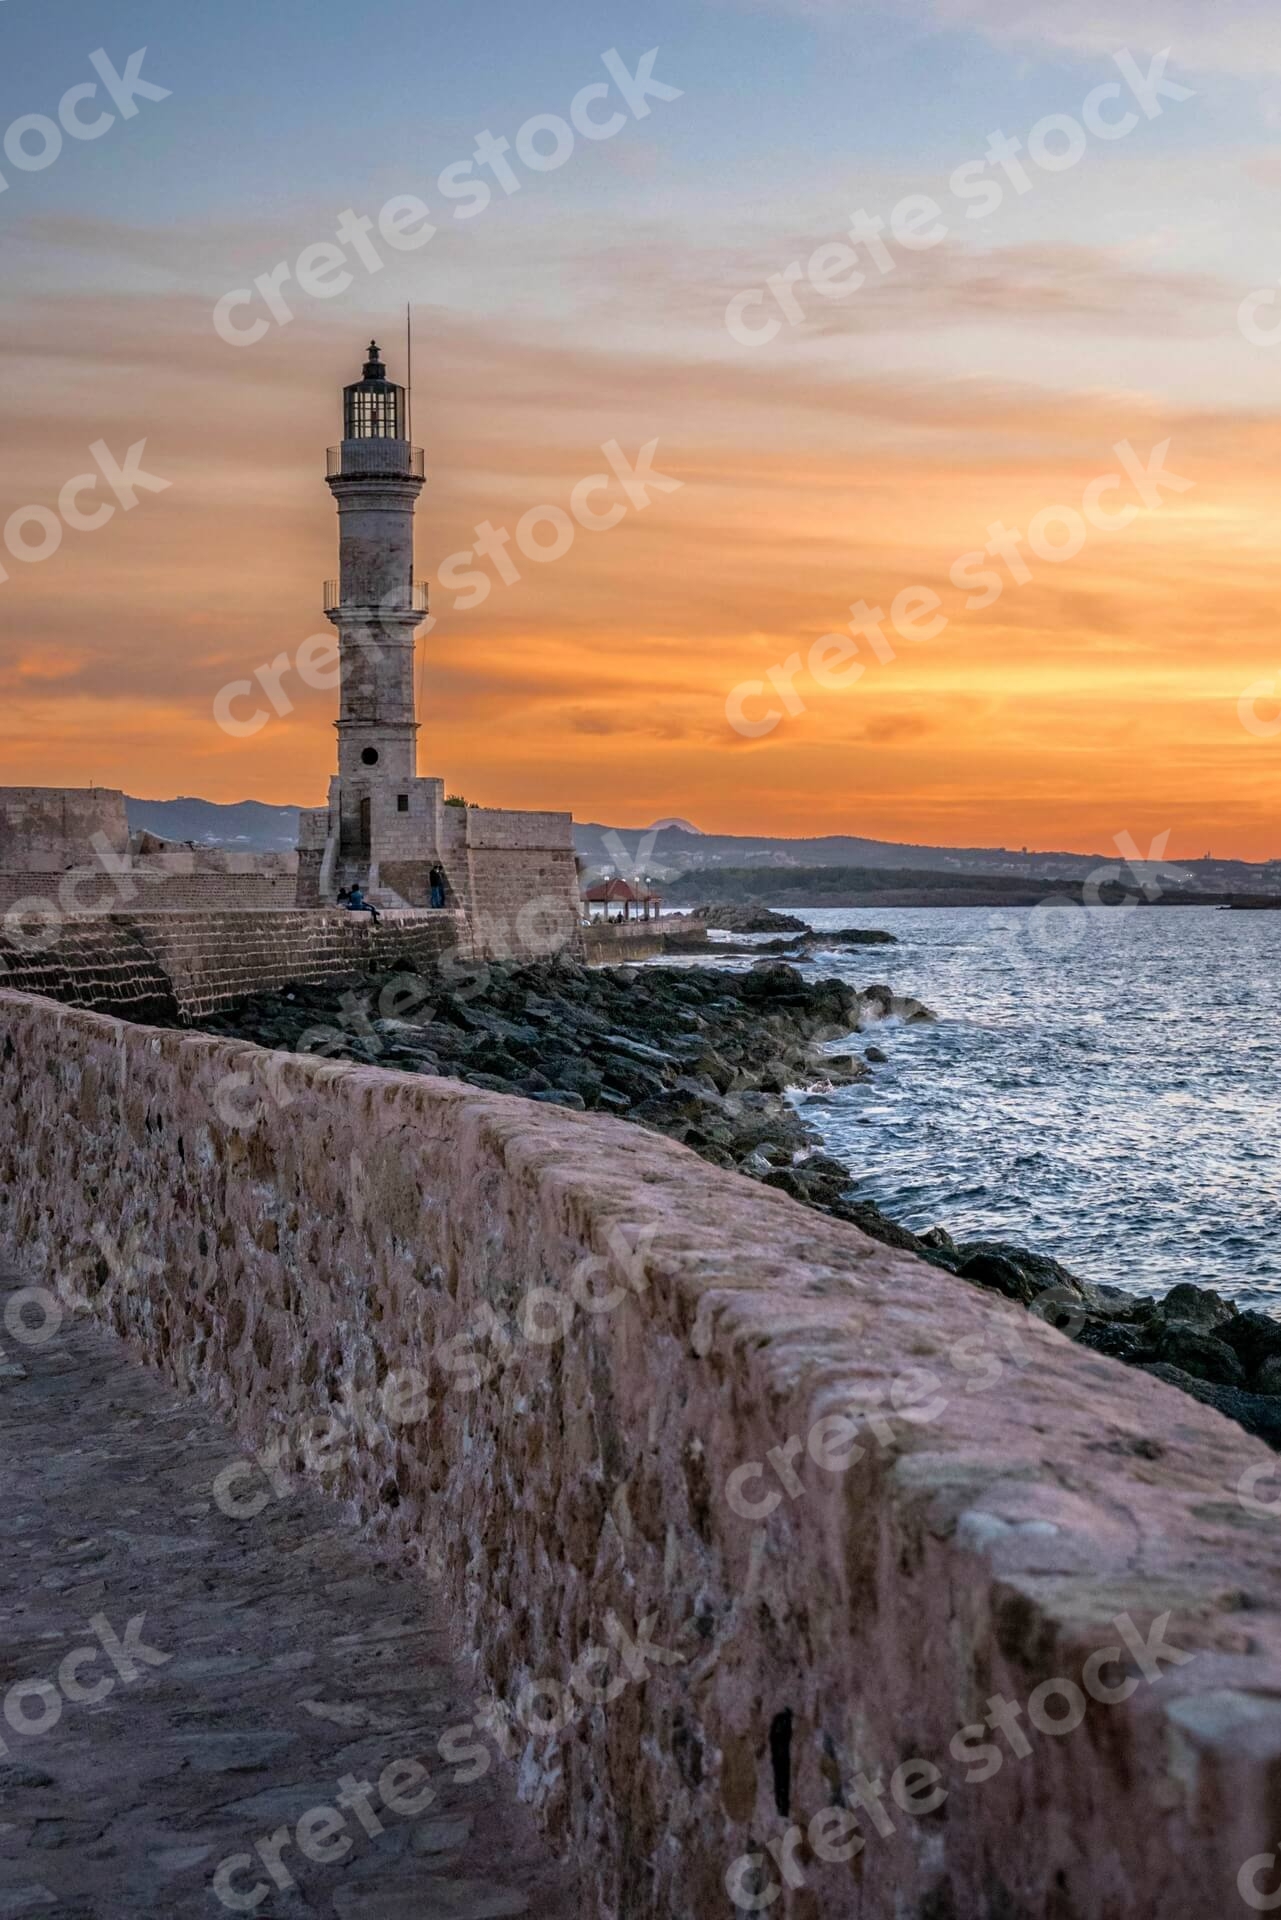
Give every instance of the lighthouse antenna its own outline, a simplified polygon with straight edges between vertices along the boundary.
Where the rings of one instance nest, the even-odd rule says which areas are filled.
[[[412,407],[413,385],[412,358],[412,304],[407,302],[407,439],[412,443]]]

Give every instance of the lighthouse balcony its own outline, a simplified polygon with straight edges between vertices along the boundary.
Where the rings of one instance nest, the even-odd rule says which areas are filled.
[[[346,440],[327,450],[327,478],[356,479],[406,478],[423,481],[425,473],[423,449],[401,439],[373,436]]]
[[[329,580],[324,583],[323,608],[326,615],[345,614],[366,616],[373,618],[410,615],[426,616],[429,609],[429,585],[425,581],[412,582],[404,589],[380,601],[357,597],[350,590],[344,598],[341,581]]]

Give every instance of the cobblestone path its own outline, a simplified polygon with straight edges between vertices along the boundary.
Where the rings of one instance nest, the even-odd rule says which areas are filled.
[[[252,1913],[262,1919],[475,1920],[506,1915],[561,1920],[578,1908],[512,1789],[511,1776],[471,1720],[478,1704],[424,1582],[375,1562],[333,1502],[291,1493],[251,1517],[231,1518],[212,1497],[215,1479],[243,1450],[214,1415],[138,1365],[113,1335],[69,1317],[46,1340],[0,1328],[0,1873],[0,1920],[127,1920]],[[0,1275],[0,1304],[11,1326],[40,1330],[35,1302],[17,1319],[16,1278]]]

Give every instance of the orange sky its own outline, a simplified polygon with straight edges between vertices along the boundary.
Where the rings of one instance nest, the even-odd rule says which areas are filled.
[[[727,297],[831,233],[812,209],[731,248],[640,216],[606,248],[599,210],[578,215],[570,238],[557,208],[376,291],[367,284],[240,351],[213,335],[199,234],[95,228],[61,215],[20,232],[34,272],[6,301],[4,436],[20,453],[0,490],[0,519],[27,502],[51,503],[100,435],[117,455],[145,436],[147,467],[173,482],[97,532],[67,532],[58,553],[0,584],[0,783],[117,785],[134,794],[320,804],[334,760],[334,697],[286,678],[297,705],[249,738],[230,738],[212,718],[217,691],[321,631],[320,585],[336,571],[336,513],[323,483],[324,445],[337,437],[338,391],[377,330],[399,378],[404,360],[388,306],[411,291],[419,304],[415,429],[431,472],[418,512],[418,573],[431,581],[437,623],[423,643],[420,768],[484,804],[571,807],[578,817],[631,826],[678,814],[709,830],[809,834],[846,831],[894,840],[1096,849],[1171,832],[1170,857],[1280,855],[1281,737],[1247,733],[1237,714],[1242,689],[1281,671],[1280,426],[1273,361],[1236,334],[1239,287],[1222,263],[1202,270],[1076,239],[1097,181],[1056,243],[1014,226],[986,251],[952,243],[760,350],[734,346],[721,323]],[[604,467],[603,441],[634,453],[657,438],[656,467],[683,483],[606,532],[578,532],[570,552],[461,612],[436,576],[483,519],[505,528]],[[956,558],[1055,503],[1076,506],[1124,438],[1143,456],[1168,436],[1170,468],[1196,483],[1060,565],[1039,560],[988,609],[968,612],[947,574]],[[725,718],[728,693],[843,625],[855,600],[881,604],[917,582],[939,590],[949,627],[836,693],[796,677],[804,708],[757,742],[741,738]],[[539,262],[565,305],[507,302],[498,291]],[[1158,192],[1147,164],[1122,154],[1105,193]],[[1255,162],[1236,152],[1216,159],[1215,191],[1227,196]],[[236,240],[243,256],[271,264],[275,240],[252,231]],[[474,260],[493,265],[484,299],[458,291]],[[1187,183],[1163,180],[1170,208]]]

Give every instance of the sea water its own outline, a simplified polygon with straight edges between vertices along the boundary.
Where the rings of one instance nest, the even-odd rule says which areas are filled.
[[[1180,1281],[1215,1288],[1245,1305],[1281,1312],[1281,913],[1182,908],[1089,909],[1064,903],[1030,910],[982,909],[793,910],[815,928],[876,926],[897,935],[898,945],[819,953],[803,969],[809,978],[833,972],[856,986],[879,980],[925,1001],[940,1017],[926,1026],[890,1023],[865,1038],[889,1054],[868,1082],[799,1102],[834,1154],[849,1164],[862,1196],[914,1231],[941,1224],[958,1238],[1002,1237],[1054,1256],[1083,1278],[1161,1294]]]

